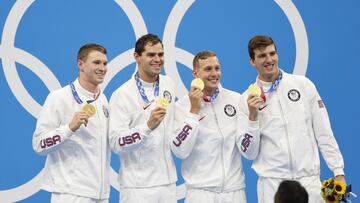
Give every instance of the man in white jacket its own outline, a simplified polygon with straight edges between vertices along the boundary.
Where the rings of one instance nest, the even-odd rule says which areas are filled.
[[[183,159],[182,166],[182,173],[187,189],[185,202],[192,203],[224,202],[241,203],[246,203],[245,186],[245,178],[241,161],[241,149],[240,135],[237,130],[242,123],[247,123],[247,117],[238,109],[242,99],[241,95],[220,86],[221,73],[221,69],[219,61],[215,53],[210,51],[202,51],[197,54],[193,61],[193,77],[201,79],[204,83],[204,89],[195,85],[190,88],[190,93],[176,102],[175,119],[174,127],[178,129],[172,142],[173,151],[179,158]]]
[[[286,73],[278,67],[278,56],[276,47],[272,39],[267,36],[255,36],[249,42],[248,46],[251,64],[257,69],[258,77],[255,83],[260,89],[259,95],[247,92],[243,94],[247,101],[242,104],[248,117],[249,124],[259,132],[253,133],[244,131],[242,141],[248,144],[243,148],[246,158],[254,160],[252,167],[259,177],[257,186],[258,198],[258,203],[272,203],[279,184],[286,179],[299,181],[307,190],[310,203],[318,203],[323,201],[320,195],[321,186],[320,179],[320,162],[318,150],[320,150],[328,166],[333,172],[336,179],[345,182],[344,173],[344,162],[337,143],[332,132],[326,108],[313,83],[305,77]]]
[[[37,121],[36,129],[33,136],[33,148],[38,154],[47,155],[43,178],[42,188],[52,193],[50,201],[54,203],[67,202],[102,203],[108,202],[110,186],[109,181],[110,157],[111,153],[108,144],[107,134],[108,128],[108,119],[107,100],[104,94],[100,91],[99,85],[103,82],[107,69],[106,49],[100,45],[94,44],[87,44],[80,48],[77,58],[77,62],[79,74],[77,79],[61,89],[51,92],[47,97]]]
[[[126,82],[113,93],[110,100],[111,114],[110,113],[109,135],[111,149],[118,154],[121,161],[118,180],[120,184],[120,203],[176,203],[176,183],[177,178],[176,171],[169,144],[170,138],[172,131],[173,115],[171,110],[175,97],[174,84],[170,78],[160,74],[164,64],[164,54],[163,45],[158,36],[151,34],[147,34],[138,39],[135,45],[135,51],[134,56],[138,66],[138,71]],[[159,101],[164,101],[171,104],[166,108],[165,106],[159,106]]]

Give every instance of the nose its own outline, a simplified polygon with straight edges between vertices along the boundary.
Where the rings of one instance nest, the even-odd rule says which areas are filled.
[[[103,63],[101,63],[99,67],[101,68],[98,68],[102,71],[108,70],[107,69],[107,64]]]
[[[267,55],[265,59],[266,62],[271,62],[272,61],[272,57],[269,55]]]
[[[154,60],[158,62],[162,60],[162,56],[161,56],[158,54],[157,54],[154,56]]]

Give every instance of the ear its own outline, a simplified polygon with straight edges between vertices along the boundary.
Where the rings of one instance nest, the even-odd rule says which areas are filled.
[[[78,68],[80,72],[84,70],[84,61],[83,61],[80,59],[78,59],[77,62]]]
[[[136,52],[134,52],[133,57],[134,55],[134,59],[135,59],[138,64],[140,60],[139,61],[140,55]]]
[[[254,59],[250,58],[249,59],[249,63],[253,66],[255,67]]]
[[[198,71],[195,67],[192,72],[193,77],[196,78],[198,77]]]

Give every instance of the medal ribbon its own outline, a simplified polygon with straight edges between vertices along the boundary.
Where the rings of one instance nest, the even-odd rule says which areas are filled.
[[[140,79],[139,73],[137,72],[134,76],[136,83],[138,89],[143,101],[147,104],[152,102],[155,100],[149,101],[149,100],[145,93],[145,91],[141,82]],[[158,78],[155,82],[154,87],[154,97],[156,98],[159,94],[159,80]]]
[[[205,102],[210,102],[214,101],[217,97],[219,93],[219,89],[217,87],[213,95],[211,96],[204,96],[203,98]]]
[[[257,85],[260,87],[261,91],[261,95],[260,95],[262,99],[263,99],[265,103],[266,102],[266,98],[265,93],[268,93],[269,94],[277,89],[278,86],[282,79],[283,75],[282,71],[279,68],[279,74],[277,78],[276,78],[274,82],[272,82],[271,87],[266,92],[264,91],[262,86],[259,81],[258,79],[257,81]]]
[[[83,102],[80,98],[77,92],[73,83],[74,82],[70,82],[70,85],[72,93],[74,98],[78,104],[82,104]],[[93,102],[99,97],[100,93],[100,90],[99,92],[95,98],[96,99],[90,100],[85,101],[89,104]]]

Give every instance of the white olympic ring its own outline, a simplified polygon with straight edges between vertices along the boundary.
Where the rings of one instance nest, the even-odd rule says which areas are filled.
[[[164,67],[166,74],[170,76],[174,81],[178,88],[177,92],[179,98],[188,93],[188,91],[181,79],[177,68],[176,61],[180,62],[187,67],[191,69],[192,65],[192,60],[194,56],[190,53],[176,47],[176,37],[180,23],[189,7],[193,4],[195,0],[190,0],[186,1],[177,1],[170,14],[166,23],[164,31],[163,38],[164,47],[166,54],[172,56],[165,58],[165,67]],[[305,75],[307,70],[308,58],[308,41],[305,26],[300,14],[296,8],[292,1],[274,0],[287,16],[289,20],[293,30],[295,36],[296,50],[296,58],[293,73],[300,75]],[[174,60],[179,59],[181,60]]]
[[[26,52],[14,47],[15,35],[20,21],[26,10],[30,7],[34,0],[16,1],[10,12],[4,26],[2,38],[2,44],[0,46],[0,54],[6,79],[12,92],[23,107],[32,115],[36,118],[41,109],[41,105],[36,102],[25,89],[16,70],[15,61],[17,61],[25,66],[35,73],[45,84],[50,91],[60,88],[60,84],[49,68],[34,56]],[[176,60],[180,62],[187,67],[191,69],[193,56],[192,54],[175,46],[176,36],[180,22],[187,11],[196,0],[191,0],[187,1],[177,1],[169,15],[168,19],[165,26],[163,38],[164,49],[169,57],[165,57],[165,73],[171,76],[176,84],[181,84],[178,88],[178,97],[185,95],[187,90],[181,79],[177,70]],[[305,27],[300,14],[293,3],[290,1],[274,0],[284,12],[288,18],[295,34],[296,50],[296,58],[293,74],[305,75],[307,70],[308,56],[308,41]],[[0,202],[9,202],[22,200],[30,196],[40,190],[41,178],[43,171],[42,169],[33,179],[22,185],[11,189],[0,191]],[[148,32],[142,16],[135,4],[130,0],[114,0],[121,7],[128,17],[133,27],[137,38]],[[106,88],[111,79],[125,67],[135,62],[133,55],[134,49],[129,49],[116,57],[108,64],[109,70],[103,83],[102,88]],[[112,169],[110,175],[111,184],[115,189],[119,190],[117,179],[117,173]],[[177,186],[177,198],[181,199],[185,197],[186,188],[184,184]]]
[[[23,107],[33,116],[37,118],[42,107],[32,98],[23,85],[20,79],[16,69],[15,61],[17,61],[25,66],[38,76],[45,84],[47,88],[51,91],[61,88],[59,81],[57,79],[46,65],[32,55],[26,52],[14,47],[15,36],[20,20],[26,11],[35,0],[26,0],[24,1],[16,1],[9,13],[4,26],[2,38],[2,43],[0,46],[0,55],[2,59],[4,74],[12,92]],[[11,189],[0,191],[0,202],[12,202],[24,199],[32,195],[40,190],[42,176],[44,171],[42,169],[34,178],[22,185]],[[136,39],[147,33],[147,29],[142,16],[135,4],[130,0],[120,1],[122,0],[116,0],[116,3],[121,7],[128,17],[135,31]],[[133,55],[133,48],[116,57],[108,63],[109,71],[102,87],[105,88],[112,78],[125,67],[135,62]],[[111,168],[110,175],[111,184],[115,189],[119,190],[117,179],[117,173]]]

